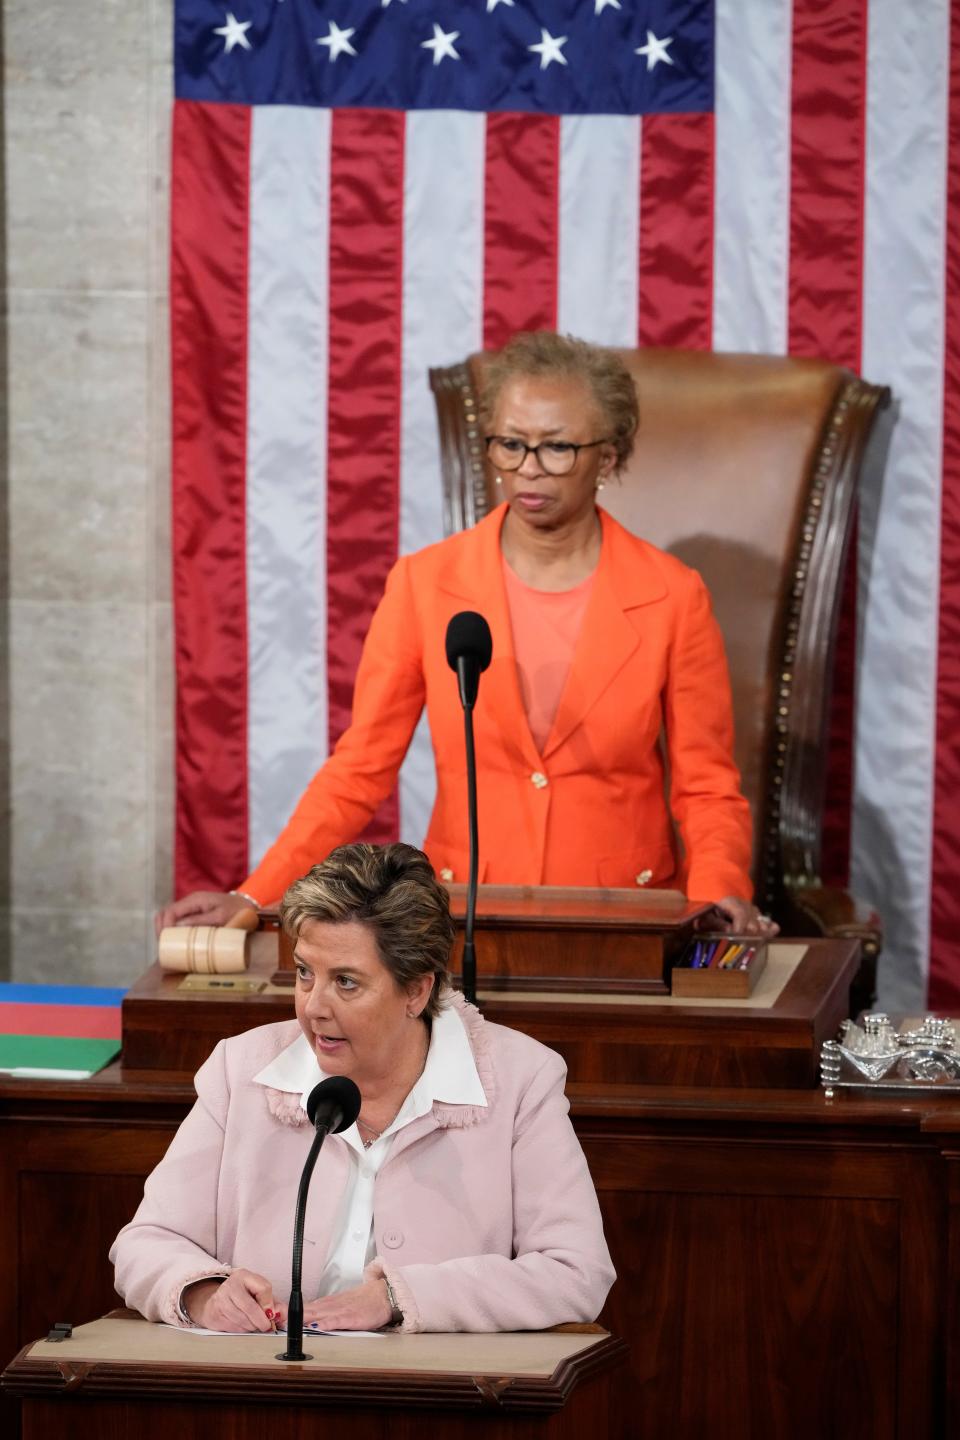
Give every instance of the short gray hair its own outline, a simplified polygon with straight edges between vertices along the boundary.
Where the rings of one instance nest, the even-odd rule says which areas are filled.
[[[634,381],[622,359],[611,349],[550,331],[518,332],[488,363],[484,373],[481,396],[481,410],[484,423],[489,428],[502,388],[513,378],[579,379],[589,388],[616,453],[615,471],[619,472],[631,455],[639,422],[639,402]]]

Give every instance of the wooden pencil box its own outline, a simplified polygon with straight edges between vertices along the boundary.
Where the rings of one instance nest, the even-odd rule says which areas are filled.
[[[755,937],[702,934],[689,942],[671,970],[671,993],[675,996],[700,999],[717,998],[742,999],[750,996],[767,963],[768,946],[766,941]]]

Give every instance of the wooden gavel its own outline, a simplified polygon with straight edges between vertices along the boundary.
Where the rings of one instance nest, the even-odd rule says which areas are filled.
[[[241,972],[247,968],[246,946],[249,934],[258,928],[260,917],[255,908],[247,907],[237,912],[222,926],[185,926],[165,927],[160,934],[158,946],[158,960],[162,969],[179,972],[209,974],[224,974]]]

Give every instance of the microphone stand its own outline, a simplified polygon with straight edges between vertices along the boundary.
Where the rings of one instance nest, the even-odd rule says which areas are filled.
[[[296,1202],[292,1267],[291,1291],[288,1308],[287,1333],[287,1349],[275,1357],[280,1360],[300,1362],[314,1358],[303,1350],[302,1342],[303,1334],[302,1262],[305,1210],[310,1181],[319,1152],[331,1126],[320,1124],[317,1128],[302,1174]]]
[[[469,863],[462,970],[462,993],[469,1003],[476,1004],[476,960],[474,940],[474,927],[478,879],[478,831],[476,771],[473,720],[473,701],[464,699],[465,742],[467,769],[469,835]]]

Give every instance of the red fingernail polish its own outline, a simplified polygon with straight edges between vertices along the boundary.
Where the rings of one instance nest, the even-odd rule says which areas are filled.
[[[264,1312],[267,1318],[272,1319],[274,1318],[274,1312],[270,1309],[266,1309]]]

